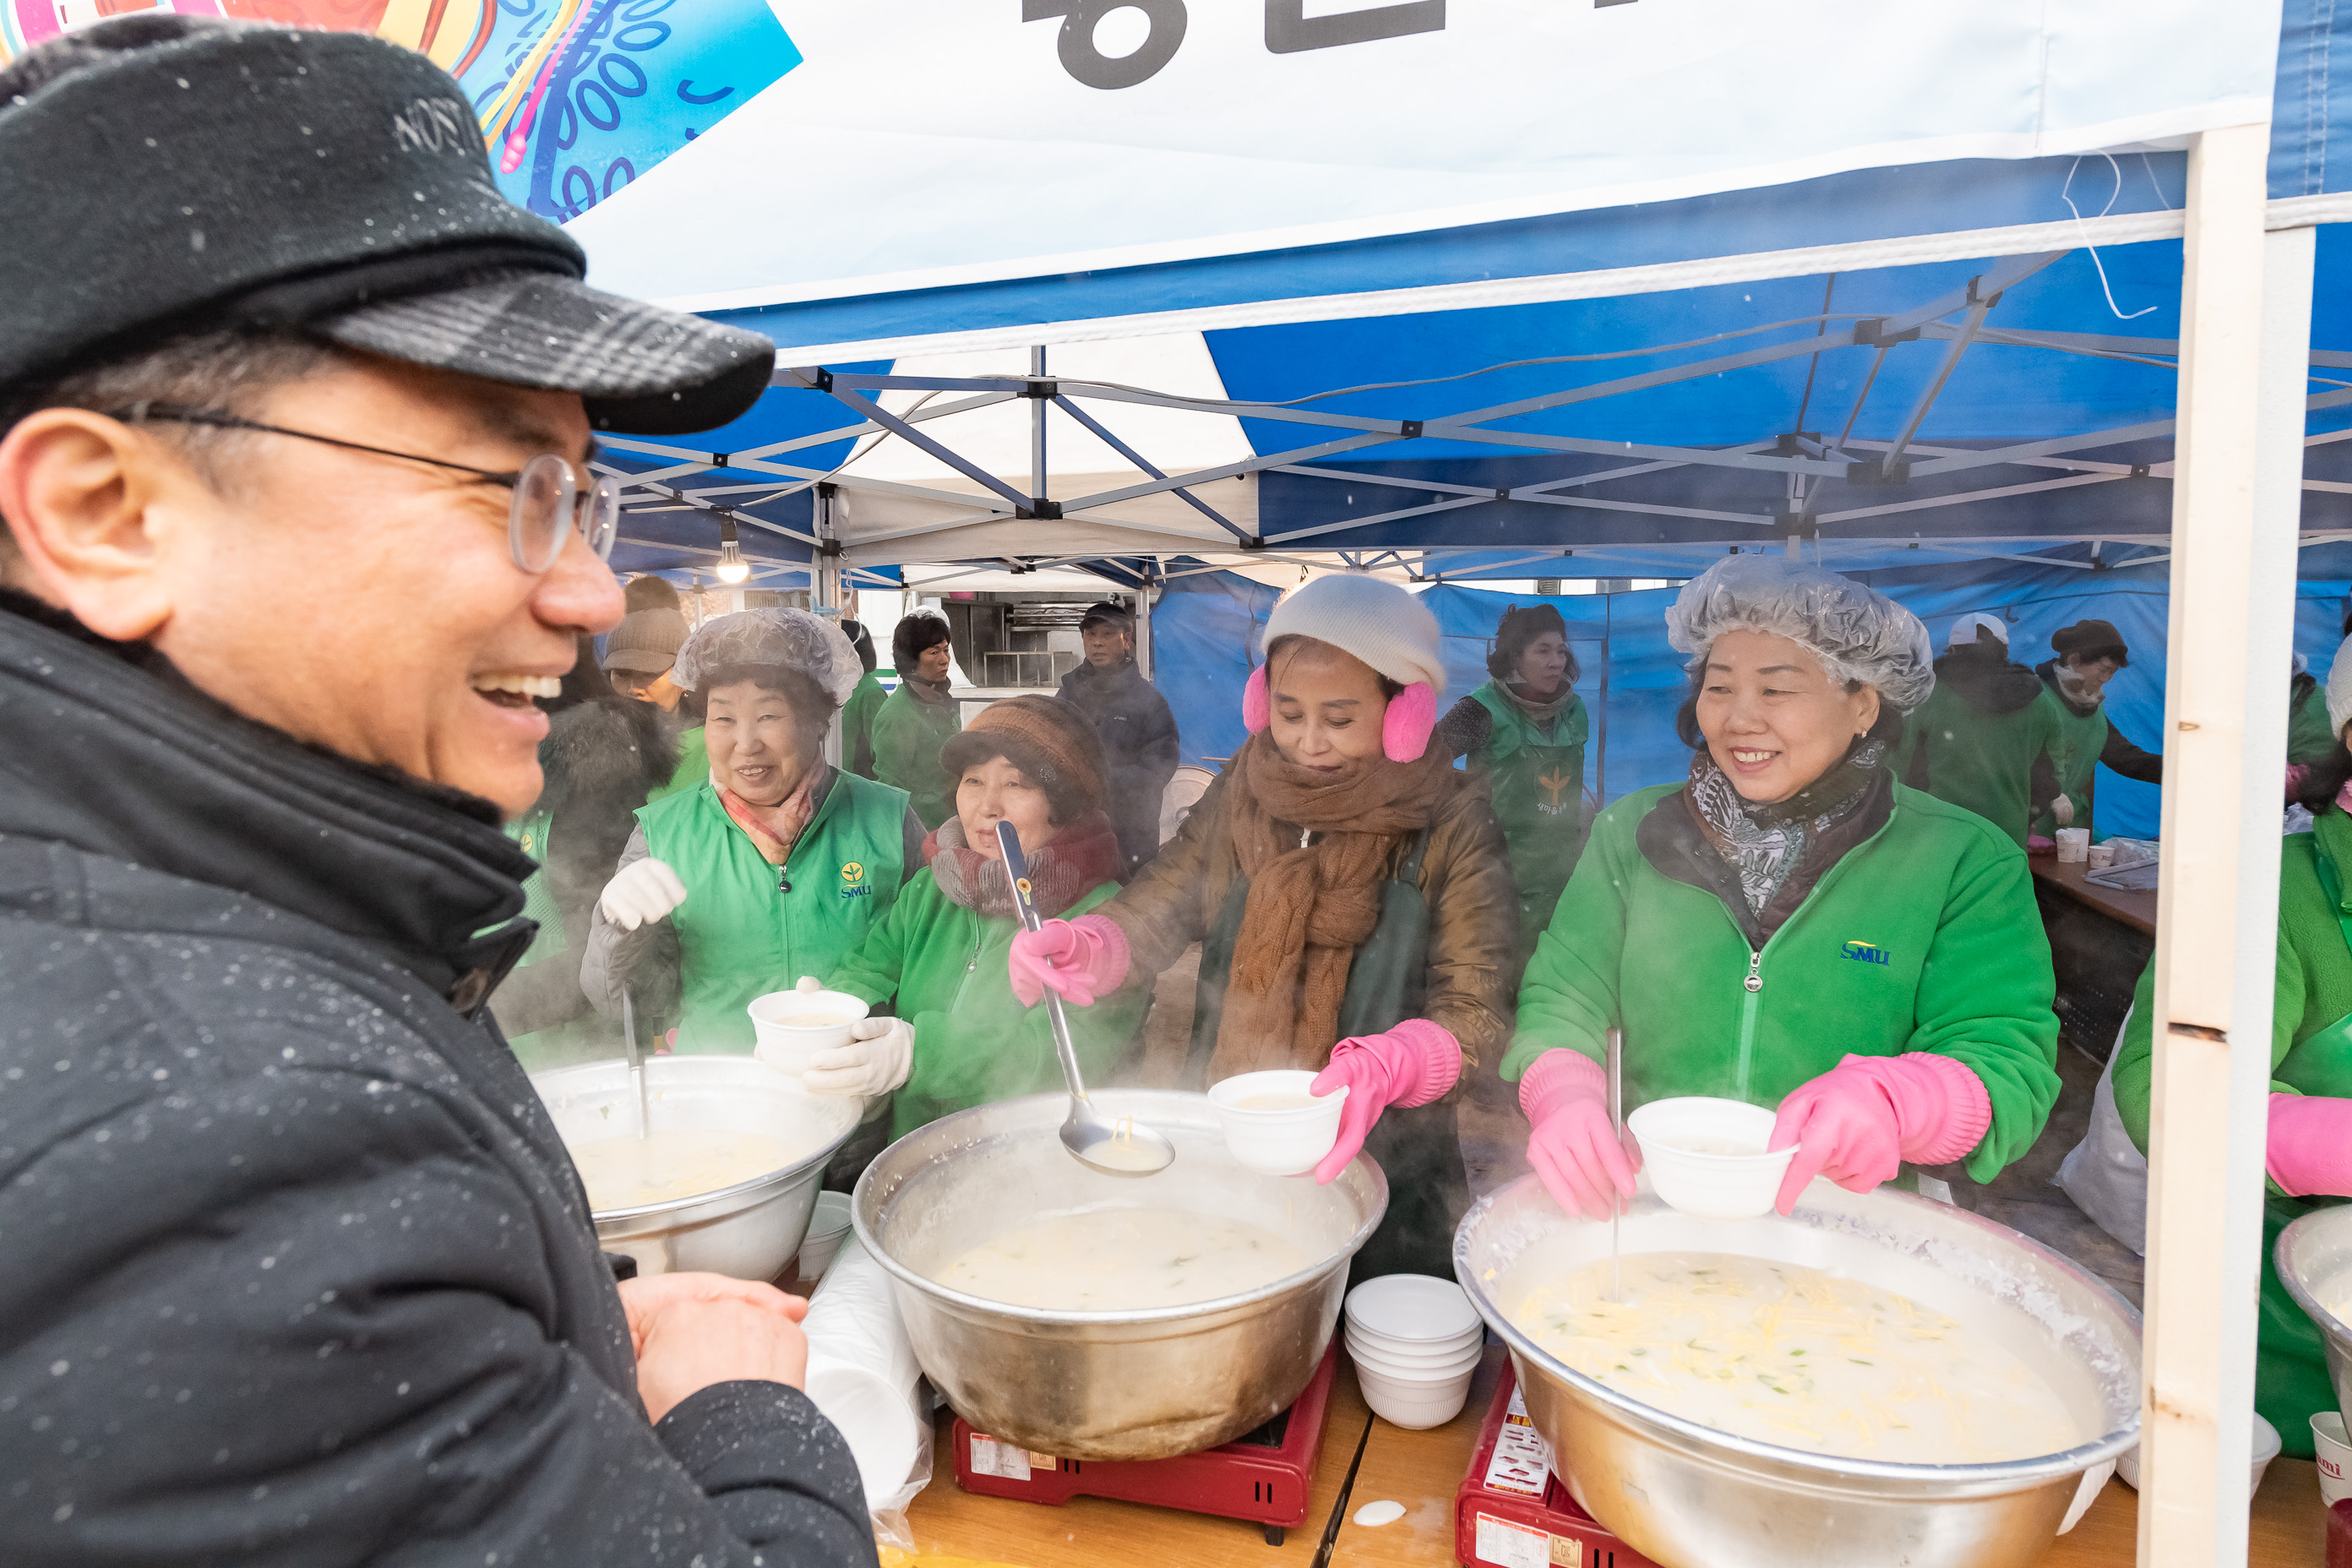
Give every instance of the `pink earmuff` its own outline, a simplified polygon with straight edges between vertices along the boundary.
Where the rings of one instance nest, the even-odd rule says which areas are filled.
[[[1401,763],[1418,761],[1423,756],[1437,721],[1436,697],[1428,682],[1413,682],[1390,700],[1382,723],[1383,753],[1391,761]]]
[[[1270,701],[1265,664],[1260,664],[1253,668],[1245,685],[1242,706],[1243,717],[1246,730],[1253,734],[1265,731],[1270,724]]]

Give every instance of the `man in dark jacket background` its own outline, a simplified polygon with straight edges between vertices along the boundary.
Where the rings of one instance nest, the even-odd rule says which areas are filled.
[[[542,715],[582,637],[618,621],[623,595],[604,561],[615,518],[588,467],[595,426],[686,434],[735,418],[769,377],[764,339],[586,290],[573,242],[499,195],[463,92],[427,59],[372,37],[140,14],[76,31],[0,72],[0,1563],[872,1564],[876,1552],[849,1450],[803,1394],[802,1303],[768,1287],[690,1273],[621,1282],[596,1247],[577,1173],[483,1003],[531,936],[518,884],[532,865],[499,826],[539,795]]]
[[[1087,713],[1095,725],[1108,763],[1108,806],[1129,873],[1157,856],[1162,795],[1180,761],[1179,731],[1168,703],[1136,665],[1131,618],[1120,605],[1105,600],[1089,606],[1080,624],[1086,660],[1062,679],[1057,694]]]

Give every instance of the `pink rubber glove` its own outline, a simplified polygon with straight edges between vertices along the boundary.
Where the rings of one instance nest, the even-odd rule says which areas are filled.
[[[1618,1139],[1608,1116],[1605,1071],[1600,1064],[1574,1050],[1560,1048],[1545,1052],[1520,1079],[1519,1101],[1532,1126],[1528,1156],[1549,1193],[1564,1210],[1596,1219],[1610,1219],[1636,1193],[1635,1174],[1639,1168],[1638,1149]]]
[[[1457,1040],[1444,1027],[1425,1019],[1407,1019],[1383,1034],[1343,1039],[1335,1045],[1328,1065],[1309,1085],[1310,1094],[1322,1095],[1347,1087],[1338,1140],[1312,1173],[1318,1184],[1328,1184],[1358,1155],[1377,1119],[1391,1106],[1409,1108],[1433,1102],[1449,1090],[1459,1077],[1463,1056]]]
[[[2352,1195],[2352,1099],[2274,1093],[2269,1097],[2266,1166],[2271,1179],[2291,1196]]]
[[[2029,856],[2054,855],[2056,851],[2056,844],[2054,839],[2038,835],[2030,835],[2027,843]]]
[[[1990,1121],[1990,1095],[1976,1074],[1957,1060],[1931,1053],[1913,1052],[1891,1058],[1846,1056],[1838,1067],[1793,1089],[1780,1103],[1769,1149],[1798,1148],[1780,1185],[1776,1207],[1786,1217],[1812,1177],[1821,1173],[1848,1191],[1865,1192],[1897,1174],[1902,1161],[1931,1166],[1956,1161],[1980,1142]]]
[[[1089,1006],[1097,996],[1115,989],[1127,976],[1130,963],[1128,941],[1118,924],[1103,915],[1089,913],[1075,921],[1045,920],[1037,931],[1021,931],[1013,936],[1009,959],[1011,988],[1024,1006],[1035,1006],[1049,986],[1067,1003]]]

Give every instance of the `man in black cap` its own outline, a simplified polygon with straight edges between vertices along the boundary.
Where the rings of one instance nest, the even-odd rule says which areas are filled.
[[[802,1393],[801,1304],[764,1285],[677,1273],[616,1284],[566,1150],[482,1005],[532,934],[518,884],[532,864],[499,829],[540,792],[537,747],[579,638],[617,622],[613,494],[592,469],[593,428],[688,432],[736,417],[767,382],[772,346],[755,336],[588,290],[572,241],[499,196],[465,95],[425,58],[372,37],[144,14],[75,31],[0,71],[0,1563],[872,1563],[875,1547],[848,1448]]]
[[[1106,600],[1090,605],[1079,623],[1086,659],[1061,680],[1057,695],[1090,716],[1100,740],[1108,766],[1107,804],[1129,874],[1158,854],[1162,795],[1179,763],[1179,730],[1167,701],[1140,672],[1135,660],[1132,621],[1123,606]]]
[[[2032,833],[2049,838],[2060,827],[2092,828],[2096,768],[2103,763],[2126,777],[2151,784],[2161,783],[2162,757],[2139,747],[2111,723],[2104,706],[2104,689],[2116,673],[2128,664],[2128,649],[2117,629],[2109,621],[2087,619],[2057,630],[2050,638],[2055,657],[2037,666],[2035,671],[2055,700],[2061,720],[2058,741],[2032,763],[2032,799],[2051,803],[2033,823]]]

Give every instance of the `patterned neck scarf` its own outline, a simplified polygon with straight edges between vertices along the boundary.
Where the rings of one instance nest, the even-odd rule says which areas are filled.
[[[1749,911],[1759,914],[1803,862],[1807,850],[1821,834],[1853,814],[1865,800],[1887,750],[1885,742],[1866,736],[1857,739],[1844,758],[1809,785],[1780,803],[1752,803],[1743,799],[1704,746],[1693,757],[1687,795],[1691,806],[1714,846],[1738,875]]]

